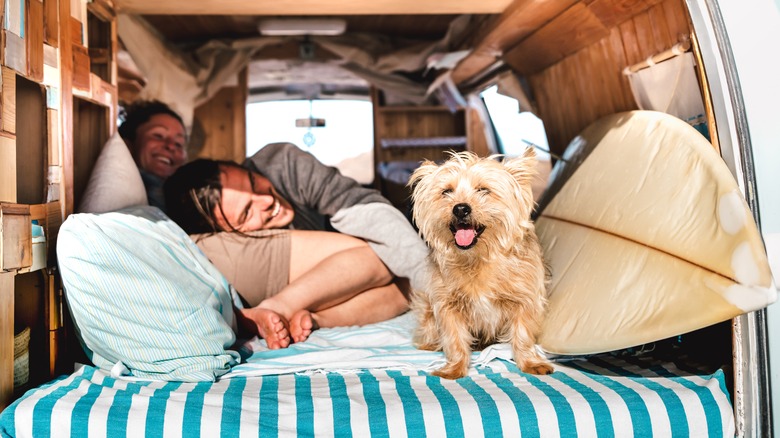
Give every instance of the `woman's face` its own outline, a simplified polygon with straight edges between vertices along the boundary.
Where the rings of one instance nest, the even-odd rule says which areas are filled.
[[[291,223],[294,217],[294,212],[288,201],[282,198],[275,190],[269,180],[257,173],[238,167],[220,165],[220,180],[222,185],[221,198],[221,208],[223,217],[218,217],[217,224],[224,230],[235,230],[245,232],[285,227]]]
[[[132,149],[134,159],[139,168],[163,179],[167,178],[187,160],[187,154],[185,146],[185,134],[183,125],[173,116],[166,114],[155,114],[146,122],[140,125],[136,131],[136,136]]]

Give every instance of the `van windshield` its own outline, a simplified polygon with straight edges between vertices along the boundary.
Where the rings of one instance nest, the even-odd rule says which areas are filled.
[[[373,122],[372,105],[370,101],[340,100],[287,100],[258,102],[247,104],[247,157],[252,155],[267,144],[279,142],[289,142],[312,154],[324,164],[336,167],[345,175],[352,177],[362,184],[370,184],[373,180]],[[310,119],[323,119],[325,126],[312,126],[318,123],[305,123]]]

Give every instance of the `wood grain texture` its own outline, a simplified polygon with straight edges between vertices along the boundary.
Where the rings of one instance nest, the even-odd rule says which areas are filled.
[[[194,117],[199,123],[205,135],[205,142],[188,158],[192,159],[199,157],[242,162],[246,157],[246,107],[247,101],[246,68],[239,76],[238,84],[234,86],[224,87],[211,99],[195,109]]]
[[[72,33],[81,33],[80,22],[71,20],[70,1],[66,0],[59,0],[60,58],[60,67],[62,86],[60,90],[60,100],[61,104],[60,111],[61,153],[61,160],[63,168],[63,179],[61,196],[60,198],[63,203],[63,212],[66,216],[74,210],[74,193],[73,189],[74,175],[74,158],[73,154],[74,146],[73,136],[64,134],[73,132],[73,95],[72,91],[73,69]],[[72,31],[71,27],[79,27]]]
[[[43,82],[44,50],[44,6],[41,0],[26,0],[26,6],[27,18],[25,22],[26,29],[25,36],[27,60],[27,69],[26,74],[29,79],[38,82]]]
[[[116,0],[115,4],[119,12],[126,13],[170,15],[174,14],[191,15],[205,14],[246,15],[352,15],[375,14],[447,14],[500,13],[510,4],[512,0],[450,0],[443,2],[439,0],[376,0],[372,1],[354,0],[308,0],[286,1],[257,1],[247,0],[239,1],[205,0],[196,2],[185,0]]]
[[[72,45],[72,60],[73,64],[72,77],[72,87],[84,91],[88,94],[90,93],[91,80],[90,77],[90,59],[88,49],[82,45]]]
[[[459,84],[475,76],[498,60],[505,51],[515,45],[542,25],[574,4],[576,0],[515,0],[501,15],[488,21],[481,29],[480,34],[474,38],[478,43],[467,57],[460,61],[452,71],[452,79],[455,84]]]
[[[25,40],[14,33],[7,31],[3,31],[4,35],[3,60],[3,65],[16,71],[23,75],[27,75],[27,56]]]
[[[608,35],[608,30],[591,10],[581,2],[573,6],[531,35],[504,55],[504,61],[520,74],[531,74],[553,64]]]
[[[49,166],[58,166],[61,164],[60,159],[60,148],[61,142],[60,142],[59,119],[59,111],[54,109],[47,109],[46,122],[48,161]]]
[[[5,271],[16,270],[30,266],[32,262],[32,253],[31,228],[29,206],[20,204],[14,204],[0,203],[0,270]]]
[[[16,144],[15,139],[0,134],[0,202],[16,202]]]
[[[43,20],[44,22],[44,39],[45,43],[53,47],[59,47],[59,2],[56,0],[44,0],[43,4],[44,8]]]
[[[556,154],[561,154],[570,141],[582,130],[597,119],[612,113],[637,109],[628,81],[621,72],[624,68],[670,47],[682,36],[690,35],[690,28],[683,0],[665,0],[661,2],[636,2],[645,9],[629,9],[636,14],[609,28],[605,37],[593,42],[540,71],[529,75],[528,79],[547,133],[551,151]],[[609,2],[597,1],[590,3],[591,15],[609,22],[621,21],[615,18],[626,12],[608,14],[604,8],[606,4],[621,5],[623,11],[629,4],[615,1]],[[535,49],[528,49],[528,53],[535,53]]]
[[[2,66],[2,85],[0,98],[2,102],[2,131],[11,134],[16,134],[16,73],[12,70]]]

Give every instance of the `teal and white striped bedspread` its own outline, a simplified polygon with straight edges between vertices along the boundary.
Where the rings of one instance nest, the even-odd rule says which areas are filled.
[[[309,341],[285,350],[267,351],[260,342],[247,343],[248,360],[216,382],[192,383],[130,380],[88,366],[29,392],[0,414],[1,436],[161,436],[226,437],[259,436],[415,437],[584,436],[614,437],[633,436],[734,436],[734,417],[722,370],[711,374],[683,371],[674,365],[606,356],[557,363],[553,375],[537,376],[521,373],[507,357],[507,350],[501,345],[476,355],[469,376],[453,381],[432,377],[427,371],[439,365],[442,354],[414,350],[409,343],[410,319],[406,316],[383,323],[362,327],[318,330]]]

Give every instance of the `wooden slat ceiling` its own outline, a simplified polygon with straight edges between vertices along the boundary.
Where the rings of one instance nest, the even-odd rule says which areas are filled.
[[[265,16],[235,15],[144,15],[144,17],[168,39],[175,43],[196,43],[215,38],[241,38],[258,36],[257,24]],[[398,37],[427,40],[438,40],[447,32],[449,24],[457,15],[443,15],[379,15],[343,16],[347,23],[347,32],[364,32],[382,34],[391,37]]]
[[[170,41],[181,44],[196,43],[215,38],[237,38],[258,36],[257,24],[262,18],[270,16],[301,17],[341,17],[347,19],[347,33],[368,32],[398,38],[437,40],[444,36],[451,21],[463,12],[477,16],[463,42],[474,50],[452,72],[453,81],[458,85],[473,78],[500,59],[519,73],[527,76],[538,72],[608,35],[611,28],[662,0],[460,0],[456,1],[406,0],[317,0],[278,1],[170,0],[114,0],[120,11],[141,13]],[[289,56],[264,54],[263,59],[290,59],[299,56],[295,46]]]
[[[512,0],[343,0],[283,0],[269,1],[247,0],[114,0],[118,12],[148,15],[298,15],[419,15],[442,14],[494,14],[503,12]]]

